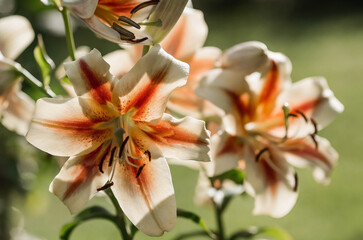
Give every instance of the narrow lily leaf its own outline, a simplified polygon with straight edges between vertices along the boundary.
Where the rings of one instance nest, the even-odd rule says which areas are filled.
[[[250,228],[236,232],[230,238],[230,240],[245,239],[261,239],[261,237],[263,237],[272,240],[292,240],[292,239],[291,235],[281,228],[271,227],[263,227],[259,228],[255,227],[250,227]]]
[[[214,235],[208,228],[205,224],[203,220],[199,216],[192,212],[186,211],[179,208],[177,210],[177,216],[180,217],[188,219],[199,225],[210,237],[214,236]]]
[[[226,172],[220,175],[213,177],[213,179],[218,179],[222,181],[227,179],[232,181],[237,184],[242,185],[243,185],[244,180],[245,176],[244,172],[241,171],[236,169],[232,169],[232,170]]]
[[[69,84],[67,85],[72,85],[72,84],[67,76],[64,77],[60,80],[64,83]]]
[[[91,207],[84,210],[75,216],[74,221],[71,222],[63,226],[60,232],[60,239],[63,240],[67,240],[69,239],[71,234],[76,227],[82,223],[88,220],[99,218],[108,220],[112,222],[116,225],[117,225],[117,218],[105,209],[101,207]]]
[[[43,83],[45,87],[49,86],[50,80],[50,74],[55,67],[55,65],[53,61],[47,54],[42,37],[40,36],[42,35],[38,35],[38,45],[34,50],[33,54],[41,72],[43,80]]]
[[[263,236],[269,237],[273,239],[280,240],[292,240],[292,238],[290,234],[283,229],[281,228],[269,227],[265,227],[267,228],[260,228],[259,231],[258,235],[260,236],[264,235]]]

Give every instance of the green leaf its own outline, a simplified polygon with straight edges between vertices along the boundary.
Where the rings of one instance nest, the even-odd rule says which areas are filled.
[[[108,211],[104,208],[95,206],[96,207],[91,207],[84,210],[75,216],[73,221],[63,226],[60,232],[60,239],[63,240],[68,240],[71,234],[76,227],[80,224],[88,220],[99,218],[108,220],[112,222],[117,225],[117,217],[113,215]]]
[[[281,228],[273,227],[267,227],[263,228],[260,228],[259,231],[258,235],[261,236],[272,237],[272,239],[281,240],[292,240],[292,238],[290,234],[285,230]]]
[[[178,208],[177,211],[177,216],[180,217],[188,219],[199,225],[207,234],[213,238],[215,237],[213,233],[211,232],[205,224],[204,222],[199,216],[192,212],[184,210]]]
[[[214,177],[211,179],[218,179],[222,181],[228,179],[232,181],[237,184],[242,185],[243,185],[244,180],[245,176],[244,172],[236,169],[232,169],[232,170],[226,172],[220,175]]]
[[[292,240],[291,236],[288,232],[281,228],[273,227],[259,227],[261,228],[255,227],[250,227],[247,229],[245,229],[237,232],[233,234],[230,238],[230,240],[245,239],[261,239],[261,237],[271,240]]]
[[[38,44],[35,48],[33,53],[36,61],[42,74],[43,84],[45,88],[49,86],[50,82],[50,75],[52,71],[55,67],[55,65],[53,61],[47,54],[42,37],[40,36],[42,35],[38,35]]]

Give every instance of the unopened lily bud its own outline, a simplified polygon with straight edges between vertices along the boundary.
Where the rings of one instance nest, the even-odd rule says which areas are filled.
[[[257,71],[261,71],[265,68],[269,66],[269,62],[268,53],[267,47],[262,43],[253,41],[254,42],[247,42],[238,44],[226,50],[223,54],[218,64],[223,68],[226,68],[243,72],[243,74],[247,75]]]

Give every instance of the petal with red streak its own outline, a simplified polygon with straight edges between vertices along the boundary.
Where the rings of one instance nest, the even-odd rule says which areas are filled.
[[[105,185],[108,179],[108,175],[101,172],[99,168],[102,158],[107,157],[110,146],[100,146],[99,148],[85,155],[69,158],[64,165],[59,173],[51,183],[49,190],[57,196],[69,209],[73,215],[83,209],[87,202],[89,200],[97,193],[97,189]],[[107,162],[103,160],[103,168],[107,168]]]
[[[305,168],[309,167],[313,169],[313,174],[316,181],[320,183],[327,184],[330,182],[330,176],[332,169],[336,164],[338,159],[338,154],[335,150],[326,139],[315,135],[316,144],[312,138],[308,137],[305,139],[301,139],[289,141],[282,145],[282,149],[285,153],[286,158],[289,163],[297,167]]]
[[[118,81],[113,90],[114,104],[119,107],[122,115],[132,111],[132,119],[135,121],[143,121],[147,122],[160,119],[165,110],[167,100],[174,89],[185,84],[189,69],[188,65],[175,59],[160,48],[160,46],[156,45],[141,59],[136,64],[120,81]]]
[[[91,98],[79,98],[69,99],[39,99],[36,104],[36,108],[29,131],[26,137],[29,142],[38,148],[53,155],[64,156],[71,156],[92,151],[102,144],[103,142],[112,137],[113,130],[111,126],[103,127],[99,126],[99,124],[107,122],[113,119],[117,116],[113,110],[99,104]]]
[[[106,104],[107,102],[111,102],[112,97],[112,93],[111,91],[113,78],[109,71],[110,66],[103,59],[100,52],[94,48],[90,53],[86,55],[75,61],[71,62],[64,63],[66,73],[73,85],[74,89],[78,96],[87,96],[91,97],[101,104]]]
[[[214,176],[219,175],[234,168],[238,166],[238,160],[244,160],[245,154],[244,143],[236,137],[228,134],[227,132],[222,131],[212,136],[211,141],[211,147],[212,163],[208,164],[205,164],[208,176]]]
[[[161,236],[164,232],[169,231],[173,228],[176,222],[176,204],[170,171],[165,159],[160,158],[150,162],[143,160],[131,160],[135,164],[140,165],[144,163],[146,164],[140,175],[136,177],[138,169],[126,163],[116,166],[114,178],[114,185],[112,189],[123,211],[133,224],[142,232],[151,236]]]
[[[246,190],[255,197],[255,205],[253,213],[257,215],[263,214],[278,218],[286,215],[292,208],[294,206],[297,199],[297,182],[295,177],[293,168],[289,166],[282,154],[274,147],[270,146],[269,151],[262,154],[258,161],[256,161],[255,156],[251,151],[249,157],[246,157]]]
[[[221,52],[218,48],[208,47],[204,47],[206,48],[199,49],[189,63],[190,67],[190,72],[187,83],[184,87],[178,88],[174,91],[170,97],[167,105],[170,110],[180,113],[184,115],[189,115],[197,118],[201,118],[213,116],[217,116],[221,115],[220,110],[208,101],[205,100],[197,96],[194,91],[199,86],[199,82],[206,72],[213,68],[215,64],[216,59],[220,56]]]
[[[189,62],[197,51],[199,49],[202,47],[206,39],[208,31],[208,28],[204,20],[203,14],[201,11],[189,8],[186,8],[176,24],[171,31],[167,36],[160,44],[164,50],[170,54],[174,57],[180,60],[185,62]]]
[[[210,150],[209,131],[206,130],[204,121],[198,120],[190,117],[186,117],[182,119],[176,119],[168,114],[164,114],[161,120],[155,125],[140,124],[140,127],[153,143],[157,145],[165,158],[170,159],[205,161],[210,161],[209,150]]]

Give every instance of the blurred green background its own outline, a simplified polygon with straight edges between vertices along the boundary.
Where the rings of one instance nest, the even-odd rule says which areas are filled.
[[[260,226],[279,226],[287,230],[296,239],[320,239],[324,240],[339,239],[356,240],[363,239],[363,163],[361,155],[363,144],[363,128],[361,124],[363,116],[361,94],[363,70],[363,3],[359,1],[257,0],[194,0],[194,7],[203,10],[209,29],[209,35],[206,45],[215,46],[224,49],[240,42],[257,40],[265,43],[270,50],[284,53],[291,59],[293,66],[292,79],[296,81],[309,76],[325,76],[336,96],[345,106],[345,111],[327,128],[319,134],[329,139],[340,155],[338,166],[334,170],[331,184],[327,186],[318,185],[314,181],[310,170],[298,170],[300,183],[299,197],[295,207],[286,217],[279,219],[262,216],[252,216],[253,200],[249,197],[241,197],[234,199],[225,216],[227,232],[231,233],[238,229],[253,225]],[[49,184],[58,171],[56,160],[36,151],[21,138],[1,127],[0,132],[0,239],[7,239],[8,232],[4,229],[10,229],[13,234],[24,230],[15,227],[24,225],[24,229],[30,234],[42,239],[57,239],[60,227],[72,219],[66,207],[54,196],[48,192]],[[60,15],[53,20],[44,20],[44,16],[54,16],[36,0],[0,0],[0,14],[4,16],[15,13],[29,17],[37,34],[42,32],[48,53],[58,65],[67,55],[65,38],[48,30],[62,31]],[[197,179],[197,172],[183,167],[171,166],[178,206],[185,209],[194,211],[201,215],[210,227],[215,227],[213,210],[197,207],[193,203],[194,190]],[[75,231],[72,239],[119,239],[118,232],[114,226],[107,222],[95,220],[82,225]],[[75,34],[76,46],[87,45],[98,48],[105,54],[119,47],[114,44],[110,44],[96,37],[88,29],[79,27]],[[19,57],[18,61],[34,75],[40,76],[32,56],[33,43],[32,47]],[[183,231],[199,229],[187,220],[180,219],[172,232],[165,235],[160,239],[172,239]],[[101,197],[93,199],[88,205],[100,204],[112,209],[107,199]],[[139,233],[136,239],[152,239]],[[43,24],[48,23],[47,29]]]

